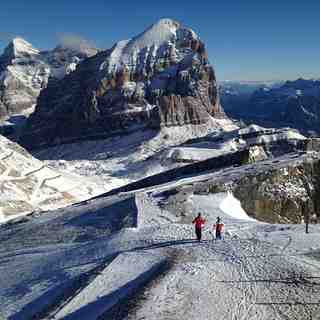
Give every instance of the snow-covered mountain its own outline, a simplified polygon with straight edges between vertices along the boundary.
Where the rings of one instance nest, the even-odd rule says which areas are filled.
[[[261,88],[275,88],[279,87],[283,85],[284,81],[220,81],[219,84],[219,88],[221,95],[221,96],[226,95],[242,95],[251,94],[255,91]]]
[[[298,79],[294,81],[288,81],[279,86],[268,86],[264,85],[254,90],[244,91],[225,87],[221,94],[222,98],[227,114],[236,119],[240,118],[248,122],[257,123],[264,125],[277,127],[290,126],[299,130],[306,134],[319,134],[320,112],[320,80],[315,80]]]
[[[75,70],[76,65],[82,60],[87,57],[96,54],[97,50],[89,47],[83,47],[75,49],[61,46],[61,45],[50,51],[40,51],[22,38],[14,38],[5,49],[3,53],[0,57],[0,118],[7,117],[13,114],[20,113],[28,113],[32,112],[38,96],[43,88],[47,86],[49,79],[56,80],[61,79],[67,74]]]
[[[209,63],[205,46],[195,32],[170,19],[162,19],[134,38],[116,43],[114,47],[80,63],[75,71],[60,81],[52,83],[41,93],[36,109],[28,121],[27,127],[21,138],[21,142],[27,147],[38,147],[42,145],[49,145],[81,139],[91,139],[112,134],[127,133],[139,128],[154,127],[158,129],[162,127],[206,124],[210,127],[213,119],[226,117],[220,104],[216,78],[213,68]]]
[[[29,213],[39,210],[50,210],[66,206],[89,198],[100,193],[104,190],[94,179],[80,177],[74,174],[62,173],[47,166],[40,161],[34,158],[25,150],[17,144],[12,142],[1,135],[0,137],[0,223],[14,218],[23,216]]]

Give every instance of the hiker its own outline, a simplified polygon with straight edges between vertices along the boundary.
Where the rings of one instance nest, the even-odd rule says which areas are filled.
[[[213,228],[215,232],[215,237],[218,241],[219,240],[223,239],[224,227],[224,223],[223,225],[222,221],[220,217],[217,217],[216,223],[213,226]]]
[[[205,224],[206,220],[202,218],[201,213],[199,213],[197,217],[191,222],[194,224],[195,224],[195,230],[196,236],[198,241],[201,241],[202,235],[202,230]]]

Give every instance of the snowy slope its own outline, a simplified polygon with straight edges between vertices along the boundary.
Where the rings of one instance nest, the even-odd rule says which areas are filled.
[[[319,318],[319,262],[315,256],[320,249],[319,226],[311,226],[309,235],[303,235],[303,225],[273,225],[260,223],[249,219],[231,194],[193,195],[191,201],[192,209],[190,215],[177,222],[165,221],[175,215],[175,209],[171,207],[170,212],[158,207],[159,196],[164,192],[156,190],[145,194],[143,201],[136,208],[133,203],[139,201],[132,195],[101,199],[36,217],[26,222],[1,227],[0,242],[7,249],[0,251],[1,266],[0,283],[0,313],[3,318],[18,319],[98,319],[194,319],[198,317],[207,320],[215,318],[234,319],[281,319],[282,313],[293,319]],[[190,222],[197,211],[202,212],[208,221],[204,233],[205,242],[199,243],[194,240],[193,227]],[[212,242],[212,224],[218,215],[222,217],[227,229],[226,240]],[[136,229],[132,223],[125,223],[129,216],[136,216],[146,222]],[[127,211],[128,215],[120,217],[114,210]],[[149,224],[145,218],[153,215],[153,224]],[[166,191],[174,190],[167,186]]]
[[[165,256],[156,250],[151,250],[148,252],[135,252],[121,253],[83,290],[77,295],[64,307],[56,314],[54,315],[53,319],[77,319],[78,316],[84,319],[94,319],[104,314],[106,310],[117,304],[128,295],[135,291],[154,276],[164,264],[166,260]],[[128,266],[134,261],[135,265],[134,268],[128,270]]]
[[[1,190],[0,199],[0,223],[15,218],[40,209],[47,210],[65,206],[72,203],[87,199],[97,194],[103,190],[93,179],[87,179],[74,175],[59,172],[48,167],[38,160],[34,158],[25,150],[16,144],[1,136],[0,137],[0,186]]]
[[[178,22],[170,19],[161,19],[142,33],[132,39],[118,42],[113,49],[108,62],[109,72],[116,72],[125,66],[129,68],[144,68],[147,62],[149,68],[153,68],[155,64],[162,58],[165,58],[169,49],[173,50],[172,54],[177,55],[175,57],[178,61],[185,57],[187,50],[183,50],[174,47],[175,43],[179,44],[184,40],[188,40],[188,33],[192,33],[192,37],[197,40],[198,36],[191,30],[182,28]],[[193,52],[189,49],[189,56]]]
[[[263,128],[263,132],[255,131],[251,127],[239,130],[231,121],[224,119],[212,120],[211,129],[204,125],[164,128],[159,132],[151,130],[138,131],[128,136],[120,136],[102,140],[76,143],[49,148],[34,152],[35,156],[56,169],[85,176],[97,177],[103,182],[106,191],[167,170],[216,157],[254,146],[268,145],[269,143],[294,145],[307,139],[294,130],[286,129],[277,130]],[[262,158],[267,155],[261,154]]]

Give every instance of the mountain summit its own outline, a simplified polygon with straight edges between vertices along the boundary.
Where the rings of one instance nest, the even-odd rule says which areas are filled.
[[[193,31],[170,19],[162,19],[134,38],[118,42],[109,50],[103,51],[79,64],[76,70],[60,81],[51,83],[40,95],[35,113],[30,118],[22,139],[23,144],[30,147],[54,144],[92,137],[107,136],[116,132],[127,132],[139,128],[150,127],[159,128],[165,126],[197,125],[209,123],[214,116],[220,118],[225,116],[220,104],[217,89],[217,84],[214,70],[209,63],[205,45]]]
[[[59,46],[52,50],[46,51],[40,51],[32,46],[29,42],[19,37],[12,40],[5,49],[2,55],[0,55],[0,118],[7,117],[17,113],[29,113],[34,105],[41,90],[46,87],[49,79],[61,79],[67,74],[74,70],[78,62],[87,57],[96,54],[97,50],[89,48],[80,48],[76,50],[73,48],[66,48]]]
[[[12,59],[21,57],[26,56],[38,55],[39,54],[39,50],[38,50],[31,45],[33,44],[31,44],[22,38],[18,37],[15,38],[11,40],[11,41],[5,49],[4,52],[4,56]]]

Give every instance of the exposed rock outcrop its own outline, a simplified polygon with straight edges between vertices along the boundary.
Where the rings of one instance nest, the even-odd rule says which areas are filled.
[[[82,47],[77,49],[64,47],[60,45],[54,49],[49,51],[40,51],[22,38],[14,38],[5,49],[3,54],[0,57],[0,119],[18,113],[30,113],[33,106],[36,104],[37,98],[42,90],[48,85],[48,81],[61,79],[67,74],[75,70],[76,65],[82,60],[87,57],[96,54],[97,50],[89,47]]]
[[[285,168],[271,170],[259,174],[255,176],[249,176],[242,179],[237,183],[234,189],[234,194],[241,202],[244,209],[251,215],[261,221],[273,223],[300,223],[306,220],[306,217],[315,215],[320,217],[319,204],[320,181],[319,160],[315,161],[305,162],[297,166],[289,166]]]
[[[109,135],[116,132],[125,132],[147,126],[158,128],[165,126],[174,126],[188,124],[200,124],[207,123],[211,117],[225,117],[224,113],[220,104],[217,89],[217,84],[214,71],[208,60],[205,45],[193,31],[170,19],[162,19],[139,35],[129,40],[118,42],[114,47],[80,63],[76,71],[67,76],[61,82],[49,84],[48,88],[42,91],[34,114],[31,117],[20,141],[27,147],[36,147],[81,139]]]
[[[110,194],[148,188],[151,192],[159,184],[165,185],[164,190],[168,189],[179,198],[184,197],[185,187],[188,187],[188,194],[199,194],[216,193],[230,191],[241,201],[241,205],[249,215],[261,221],[273,223],[300,223],[313,217],[315,221],[320,218],[320,153],[315,151],[308,152],[300,151],[287,154],[280,157],[262,160],[259,158],[250,158],[250,154],[260,154],[257,146],[246,150],[239,151],[222,156],[195,163],[144,179],[113,191]],[[179,177],[184,183],[177,183]],[[195,175],[198,177],[189,178]]]

